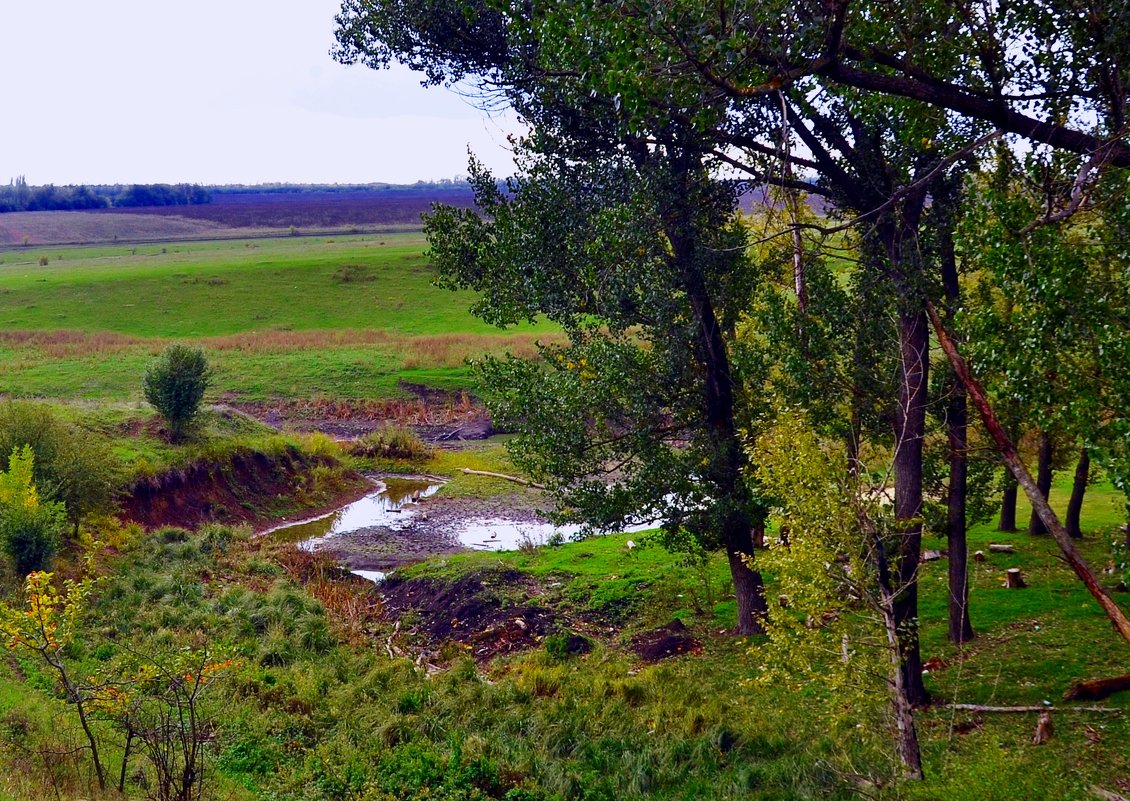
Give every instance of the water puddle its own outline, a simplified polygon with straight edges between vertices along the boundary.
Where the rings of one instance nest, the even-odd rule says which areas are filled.
[[[417,512],[417,502],[434,494],[443,485],[433,481],[413,479],[388,478],[380,482],[377,490],[333,512],[304,520],[278,526],[263,532],[284,541],[294,542],[304,550],[313,551],[330,539],[364,529],[376,528],[394,531],[407,527]],[[351,570],[352,573],[368,580],[380,583],[387,575],[381,570]]]
[[[387,577],[387,573],[379,570],[368,570],[356,569],[350,571],[352,574],[375,583],[380,583]]]

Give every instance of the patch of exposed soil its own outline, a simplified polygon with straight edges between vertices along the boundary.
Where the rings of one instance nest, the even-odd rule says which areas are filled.
[[[330,399],[284,400],[265,402],[244,402],[234,398],[224,398],[227,404],[275,428],[302,431],[317,431],[341,439],[359,438],[379,428],[390,425],[410,427],[426,441],[437,443],[482,440],[500,432],[493,427],[488,412],[479,400],[465,392],[453,392],[401,381],[399,387],[409,395],[404,398],[376,400],[334,400]]]
[[[632,642],[632,649],[643,661],[653,663],[678,655],[699,651],[702,647],[681,621],[677,619],[666,625],[655,630],[637,635]]]
[[[447,582],[429,578],[401,580],[393,575],[382,586],[386,614],[398,620],[419,620],[414,630],[433,642],[454,640],[467,646],[476,659],[486,660],[495,656],[538,647],[544,638],[561,628],[561,620],[555,610],[529,601],[541,591],[533,578],[516,570],[484,570]]]

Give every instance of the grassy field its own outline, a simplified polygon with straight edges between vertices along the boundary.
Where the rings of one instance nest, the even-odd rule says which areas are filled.
[[[207,349],[216,369],[215,394],[245,401],[322,396],[350,399],[396,396],[400,380],[451,389],[467,385],[466,359],[487,352],[533,353],[536,338],[552,333],[546,328],[525,328],[503,333],[474,319],[467,311],[472,296],[434,288],[435,271],[426,262],[422,235],[400,233],[376,237],[306,238],[180,244],[19,250],[0,255],[0,393],[68,399],[137,400],[146,361],[172,340],[196,343]]]

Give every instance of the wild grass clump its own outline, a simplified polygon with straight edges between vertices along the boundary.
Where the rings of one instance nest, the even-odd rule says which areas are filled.
[[[429,460],[435,454],[435,449],[426,443],[410,429],[395,427],[382,427],[349,444],[348,451],[353,456],[372,459],[388,459],[411,462],[421,462]]]

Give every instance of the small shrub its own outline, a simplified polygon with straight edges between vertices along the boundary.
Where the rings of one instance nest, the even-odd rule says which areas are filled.
[[[61,503],[44,503],[33,509],[20,508],[4,510],[0,518],[0,541],[17,574],[23,576],[35,571],[48,568],[53,557],[57,551],[66,527],[66,522]]]
[[[163,544],[167,544],[187,542],[191,536],[190,532],[183,528],[172,526],[168,526],[159,529],[153,533],[153,537],[159,542]]]
[[[435,449],[423,442],[412,430],[396,427],[383,427],[375,430],[348,445],[348,452],[352,455],[365,458],[379,458],[418,462],[431,458]]]
[[[212,372],[201,349],[177,344],[168,347],[146,370],[143,385],[146,399],[165,420],[169,428],[172,439],[180,440],[198,415],[205,393],[211,382]]]
[[[34,402],[8,401],[0,404],[0,469],[7,469],[9,455],[16,447],[29,446],[34,454],[34,480],[42,496],[63,503],[73,528],[77,534],[79,522],[88,515],[109,512],[113,506],[113,493],[121,478],[120,461],[114,455],[104,437],[79,428],[61,419],[47,406]]]

